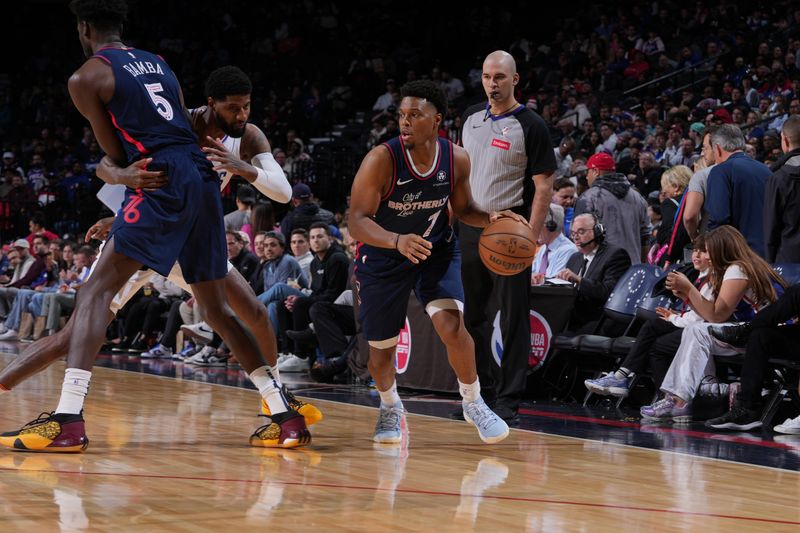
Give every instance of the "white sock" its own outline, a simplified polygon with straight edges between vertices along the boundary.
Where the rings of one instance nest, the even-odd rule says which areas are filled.
[[[279,414],[288,411],[288,407],[286,402],[281,393],[279,384],[271,373],[268,366],[265,365],[255,370],[248,376],[259,392],[269,407],[271,414]]]
[[[633,376],[634,372],[631,371],[626,368],[622,367],[615,372],[615,377],[619,379],[625,379]]]
[[[279,373],[278,365],[276,364],[275,366],[271,366],[267,365],[275,380],[278,384],[279,389],[280,388],[282,384]]]
[[[396,381],[394,381],[389,389],[385,391],[378,390],[381,398],[381,402],[383,405],[390,406],[396,405],[401,403],[401,399],[398,394],[397,391]]]
[[[84,400],[88,392],[91,376],[91,371],[74,368],[66,368],[65,375],[60,400],[55,412],[67,414],[80,414],[83,408]]]
[[[471,402],[477,400],[480,396],[480,385],[479,380],[480,379],[476,378],[475,382],[471,384],[466,384],[458,380],[459,387],[459,391],[461,395],[464,402]]]

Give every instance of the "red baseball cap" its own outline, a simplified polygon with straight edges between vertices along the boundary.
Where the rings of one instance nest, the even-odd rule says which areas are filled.
[[[593,155],[589,158],[586,165],[588,169],[595,169],[603,171],[615,171],[616,169],[614,160],[612,156],[605,152],[601,152]]]

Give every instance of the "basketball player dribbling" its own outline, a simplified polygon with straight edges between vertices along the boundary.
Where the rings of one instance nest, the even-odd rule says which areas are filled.
[[[255,125],[248,123],[252,85],[246,74],[236,67],[226,66],[212,71],[206,82],[207,105],[190,111],[193,128],[207,151],[221,177],[220,189],[224,189],[234,174],[244,177],[266,196],[280,202],[286,202],[291,194],[291,188],[282,170],[272,157],[270,144],[261,130]],[[225,283],[226,298],[233,311],[253,334],[276,381],[280,385],[280,378],[278,373],[275,337],[263,306],[257,300],[251,287],[229,263]],[[0,389],[7,391],[66,354],[74,320],[71,318],[63,329],[32,344],[0,373]],[[162,171],[147,171],[139,160],[123,170],[118,167],[106,156],[96,172],[107,184],[100,195],[113,211],[122,205],[125,185],[157,188],[165,183]],[[109,321],[155,273],[151,270],[137,272],[115,296],[108,317]],[[323,416],[315,406],[295,398],[285,387],[280,387],[288,404],[302,415],[309,426],[321,420]],[[87,240],[93,238],[104,239],[114,221],[114,217],[97,222],[87,233]],[[176,262],[167,278],[191,293],[191,288],[184,280],[179,266]],[[253,439],[254,444],[265,446],[283,446],[277,440]],[[262,399],[262,412],[271,415],[269,405]]]
[[[177,261],[209,323],[235,353],[269,406],[281,406],[273,410],[270,424],[258,430],[250,439],[277,439],[286,447],[305,444],[311,440],[303,417],[289,409],[251,334],[240,325],[225,302],[224,280],[227,270],[225,235],[217,175],[199,147],[184,106],[181,88],[171,69],[160,56],[123,45],[120,35],[127,10],[124,0],[72,0],[70,7],[76,16],[79,39],[88,59],[69,79],[68,88],[74,105],[89,121],[101,149],[117,164],[128,164],[147,155],[156,169],[164,170],[169,179],[163,187],[153,190],[125,190],[125,206],[114,222],[104,250],[89,280],[84,284],[76,304],[61,398],[54,412],[37,418],[17,431],[3,434],[0,443],[18,449],[58,452],[80,452],[88,446],[82,407],[89,387],[93,362],[104,338],[107,313],[114,295],[143,264],[166,276]]]
[[[408,295],[412,289],[430,317],[437,333],[446,347],[449,361],[458,379],[465,419],[475,425],[483,442],[496,443],[508,437],[508,425],[488,407],[481,397],[474,356],[474,344],[463,323],[463,288],[460,275],[460,251],[448,217],[448,201],[456,217],[482,228],[502,216],[527,224],[524,218],[509,211],[487,213],[477,208],[472,198],[468,180],[470,163],[466,151],[437,135],[446,102],[443,91],[430,80],[409,82],[401,90],[402,101],[399,107],[400,136],[372,149],[364,159],[352,186],[349,225],[352,236],[359,242],[355,263],[356,284],[362,332],[370,347],[369,369],[381,396],[380,411],[373,438],[377,443],[399,443],[402,437],[401,429],[404,409],[396,388],[394,358],[399,333],[405,321]]]

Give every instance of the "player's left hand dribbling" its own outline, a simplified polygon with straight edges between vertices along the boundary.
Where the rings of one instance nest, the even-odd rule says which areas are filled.
[[[399,236],[397,243],[397,250],[404,256],[409,259],[412,263],[416,264],[428,258],[431,254],[432,244],[420,236],[415,234],[404,234]]]
[[[520,215],[509,210],[498,211],[493,211],[489,213],[489,222],[492,223],[501,218],[509,218],[529,226],[529,221],[524,217]]]

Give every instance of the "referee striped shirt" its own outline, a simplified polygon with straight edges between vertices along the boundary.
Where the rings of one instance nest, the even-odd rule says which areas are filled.
[[[530,209],[535,191],[532,176],[539,174],[548,174],[554,171],[557,167],[548,129],[543,119],[535,112],[522,105],[502,115],[495,116],[490,113],[488,104],[477,104],[465,110],[462,131],[463,145],[470,157],[470,185],[475,203],[485,211],[496,211],[515,208],[515,211],[530,216]]]

